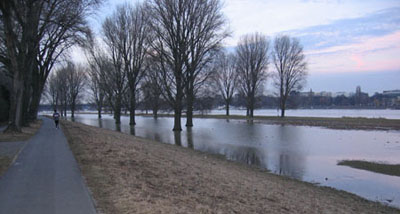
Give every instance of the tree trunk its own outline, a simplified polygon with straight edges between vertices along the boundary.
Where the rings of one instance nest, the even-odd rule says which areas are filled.
[[[249,112],[250,110],[249,115],[252,119],[254,115],[254,107],[255,99],[254,101],[254,96],[255,95],[251,96],[249,106]]]
[[[23,81],[20,77],[17,72],[14,75],[13,83],[13,87],[11,91],[10,102],[9,121],[10,123],[7,128],[5,132],[21,132],[21,127],[22,117],[21,119],[22,114],[23,94],[24,86]]]
[[[114,112],[115,123],[118,124],[122,123],[121,122],[120,120],[121,114],[121,95],[118,95],[116,101]]]
[[[24,78],[24,90],[23,95],[22,114],[22,126],[26,126],[25,127],[29,126],[29,115],[30,111],[29,111],[32,100],[32,75],[26,75],[28,76]]]
[[[102,112],[101,114],[102,110],[101,107],[98,107],[98,118],[101,119],[102,117]]]
[[[230,106],[230,103],[227,99],[226,102],[226,116],[229,116],[229,112],[230,108],[229,110]]]
[[[283,118],[285,115],[286,102],[286,98],[284,96],[281,100],[281,107],[280,105],[281,111],[281,117]]]
[[[181,124],[181,108],[180,104],[175,104],[174,114],[175,112],[174,119],[174,126],[173,131],[182,131]]]
[[[76,104],[74,100],[71,104],[71,118],[74,118],[75,110],[75,104]]]
[[[36,79],[33,79],[32,88],[32,99],[29,111],[29,120],[32,121],[33,121],[37,119],[38,109],[40,104],[41,96],[43,91],[44,85],[45,84],[38,81],[40,80]]]
[[[281,109],[281,116],[282,118],[285,117],[285,109],[283,109],[285,108]]]
[[[186,122],[186,127],[193,127],[193,107],[194,97],[192,93],[194,92],[189,92],[187,96],[187,105]]]
[[[130,121],[129,125],[136,125],[135,120],[135,115],[136,101],[135,92],[133,91],[131,91],[130,102]]]

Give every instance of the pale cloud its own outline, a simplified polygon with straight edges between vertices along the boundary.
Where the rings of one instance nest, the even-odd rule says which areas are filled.
[[[338,20],[362,17],[377,11],[400,6],[400,1],[396,0],[390,0],[382,1],[378,0],[352,1],[315,1],[293,0],[267,1],[268,0],[226,0],[223,11],[230,22],[230,28],[234,33],[233,37],[227,40],[227,44],[231,46],[235,45],[241,35],[256,32],[260,32],[270,36],[274,35],[281,32],[310,27],[315,26],[326,25]]]
[[[310,64],[309,68],[310,72],[329,72],[333,73],[338,72],[355,72],[378,71],[393,71],[400,70],[400,30],[389,35],[378,37],[360,38],[358,43],[344,45],[340,45],[318,50],[306,51],[305,53],[308,57]]]

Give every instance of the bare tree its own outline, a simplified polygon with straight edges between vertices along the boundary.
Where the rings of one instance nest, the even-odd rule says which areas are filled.
[[[71,117],[74,118],[74,114],[76,109],[76,105],[80,100],[86,84],[87,80],[86,72],[85,70],[86,68],[82,65],[76,65],[70,62],[69,62],[66,68],[68,72],[67,79],[66,78],[67,83],[69,100],[69,104],[71,112]]]
[[[95,60],[89,60],[89,70],[88,75],[89,79],[89,88],[91,92],[91,102],[93,102],[96,106],[96,108],[98,112],[98,118],[102,118],[102,109],[104,105],[105,94],[104,89],[104,85],[102,81],[100,76],[101,72],[100,70],[101,69],[101,65],[97,64]]]
[[[304,86],[307,75],[306,68],[307,70],[307,65],[304,53],[303,52],[303,48],[298,40],[285,35],[282,36],[277,36],[274,41],[274,48],[273,52],[272,57],[276,70],[274,74],[274,83],[275,87],[279,90],[279,107],[281,110],[281,117],[284,117],[285,115],[286,104],[288,97],[293,90],[299,90]]]
[[[125,68],[124,70],[124,58],[123,53],[120,46],[124,46],[120,42],[125,40],[123,30],[117,29],[121,26],[115,25],[114,20],[119,18],[108,17],[103,23],[102,27],[103,29],[104,39],[103,39],[107,47],[107,54],[109,54],[111,65],[112,63],[112,68],[102,70],[101,78],[105,80],[106,84],[105,91],[107,93],[108,101],[113,110],[114,114],[115,124],[120,124],[121,123],[120,119],[121,115],[122,103],[123,96],[126,92],[128,88],[127,81],[127,73]],[[109,63],[105,62],[104,66],[108,67]],[[116,13],[114,16],[118,16]]]
[[[238,82],[238,74],[236,68],[236,56],[233,54],[228,54],[228,55],[223,52],[221,52],[217,57],[215,64],[215,72],[213,78],[215,85],[225,102],[226,111],[226,115],[229,116],[229,109],[233,96],[237,90]]]
[[[146,69],[145,60],[148,50],[148,31],[149,33],[148,15],[142,3],[136,3],[133,7],[128,4],[118,6],[115,12],[105,23],[104,31],[105,33],[106,43],[113,46],[113,49],[118,52],[122,60],[122,68],[126,74],[129,88],[129,101],[130,121],[130,125],[135,125],[136,94],[138,86],[144,75]]]
[[[269,42],[266,37],[258,33],[246,35],[241,38],[238,45],[236,49],[237,64],[237,69],[239,77],[240,92],[246,99],[247,116],[253,117],[254,113],[255,102],[255,98],[258,93],[262,93],[263,84],[266,80],[268,76],[267,72],[268,66],[268,58]]]
[[[181,124],[182,103],[185,89],[188,106],[187,126],[193,126],[191,114],[193,110],[193,106],[195,82],[203,68],[209,61],[213,52],[219,47],[221,41],[228,35],[223,28],[225,21],[221,12],[221,5],[219,0],[151,0],[149,6],[152,19],[151,24],[152,33],[154,38],[151,44],[153,57],[158,58],[158,62],[160,66],[164,96],[174,109],[175,116],[174,121],[174,131],[182,131]]]
[[[161,85],[161,81],[158,77],[157,72],[159,71],[156,71],[157,67],[155,66],[151,66],[144,79],[144,81],[141,87],[143,95],[143,102],[147,111],[147,108],[151,108],[154,118],[158,118],[158,112],[161,106],[162,100],[162,93],[160,83]]]
[[[47,98],[47,99],[52,106],[53,109],[57,109],[58,107],[59,96],[59,92],[57,76],[56,72],[52,72],[52,74],[50,74],[47,82],[46,83],[46,87],[45,94]]]
[[[21,124],[31,118],[35,118],[42,91],[49,72],[62,49],[68,48],[72,44],[76,42],[78,32],[83,32],[83,27],[85,27],[84,17],[88,14],[89,10],[98,4],[101,0],[29,0],[23,1],[9,0],[0,2],[2,40],[4,41],[6,54],[1,54],[0,60],[7,68],[13,79],[13,86],[11,92],[10,125],[6,130],[15,131],[21,131]],[[88,32],[86,27],[84,32]]]

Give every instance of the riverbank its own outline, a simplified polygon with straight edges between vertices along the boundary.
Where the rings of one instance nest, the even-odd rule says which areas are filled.
[[[0,132],[0,176],[6,171],[19,152],[25,145],[27,140],[33,136],[38,131],[42,124],[42,120],[37,120],[33,122],[27,127],[22,127],[22,133],[6,133]]]
[[[272,174],[260,169],[229,161],[219,156],[207,154],[189,149],[138,138],[130,135],[66,121],[62,121],[63,128],[74,154],[101,213],[181,213],[266,213],[398,213],[399,210],[385,206],[379,203],[368,201],[352,194],[330,188],[315,186],[311,184]]]

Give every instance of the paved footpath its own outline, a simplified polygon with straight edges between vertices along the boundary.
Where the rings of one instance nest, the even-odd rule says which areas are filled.
[[[47,118],[42,118],[43,122],[41,127],[36,135],[30,139],[8,171],[0,179],[0,214],[23,214],[27,213],[32,214],[87,214],[96,213],[91,197],[84,182],[76,161],[71,152],[66,139],[61,129],[56,129],[53,121]]]

